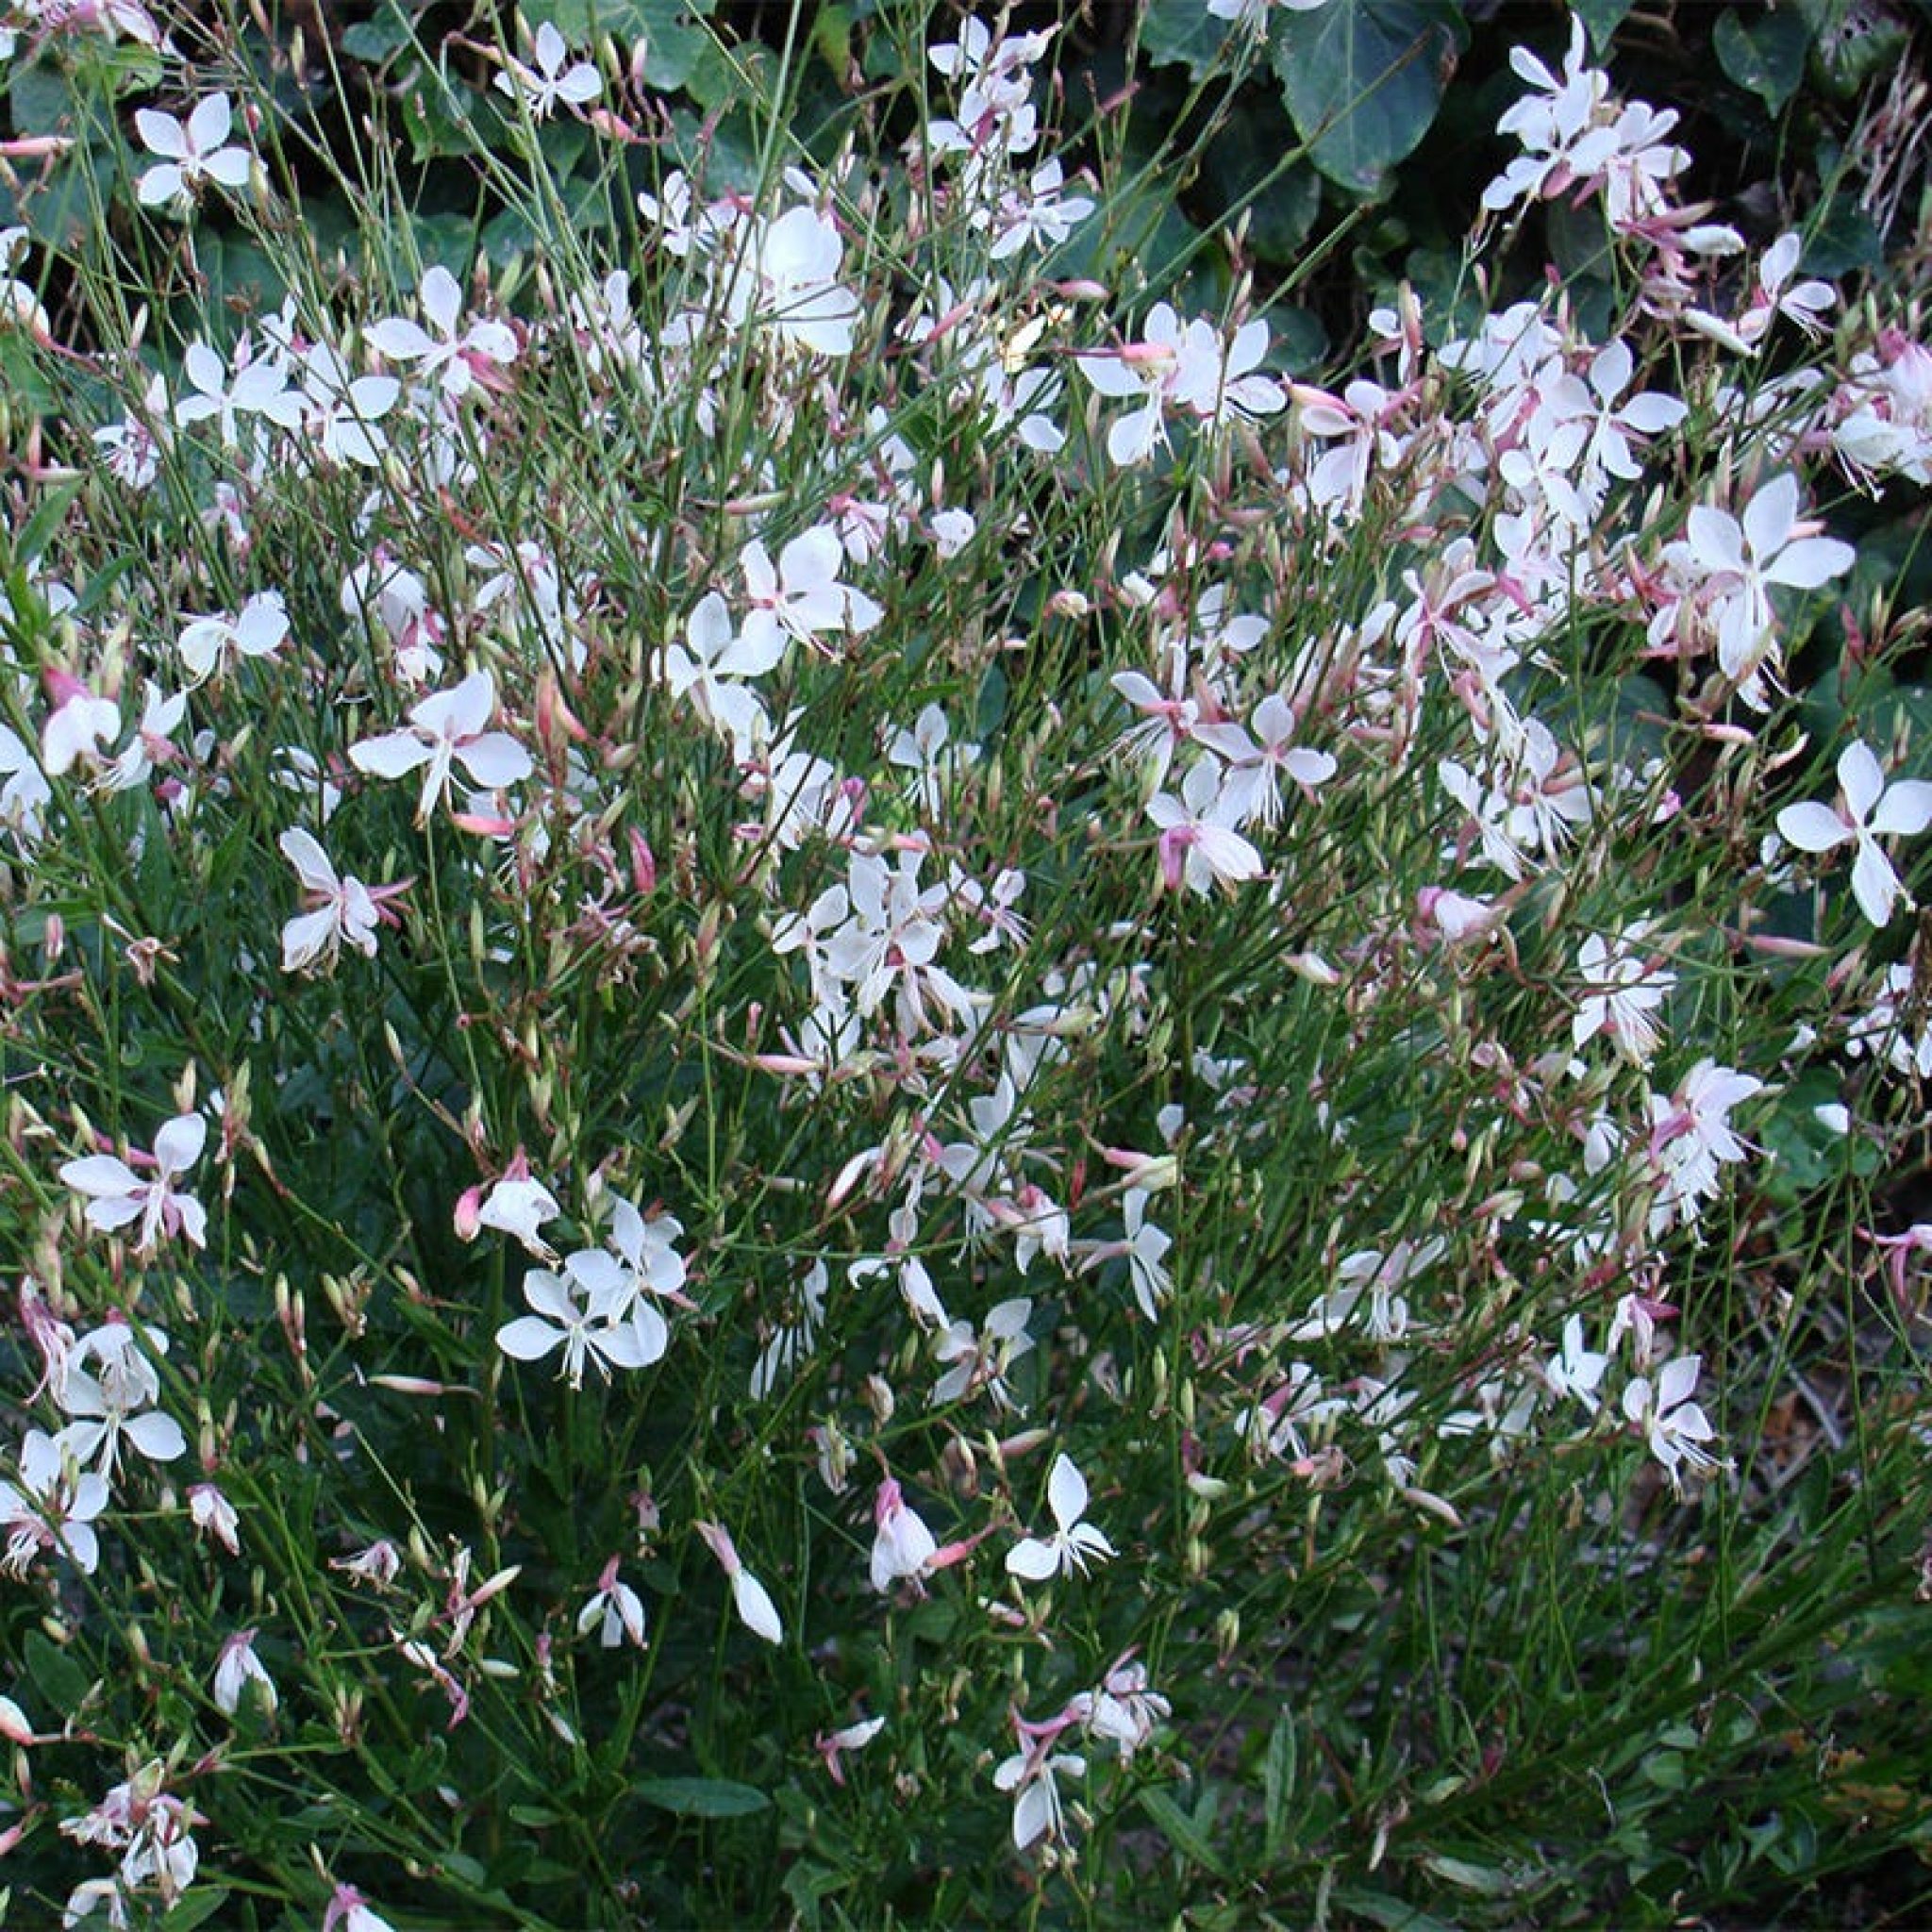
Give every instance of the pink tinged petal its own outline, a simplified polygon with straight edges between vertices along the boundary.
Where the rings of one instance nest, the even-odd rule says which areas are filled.
[[[1857,555],[1852,545],[1831,538],[1816,537],[1800,540],[1786,546],[1762,573],[1766,582],[1800,589],[1815,588],[1851,570]]]
[[[192,1197],[184,1194],[170,1195],[171,1205],[179,1218],[182,1235],[197,1249],[206,1248],[207,1215],[203,1206]]]
[[[1789,843],[1804,851],[1816,854],[1827,852],[1856,836],[1852,829],[1835,813],[1822,804],[1807,802],[1785,808],[1777,815],[1776,827],[1781,837]]]
[[[1861,741],[1847,746],[1838,761],[1837,774],[1849,815],[1854,822],[1863,824],[1885,790],[1884,771],[1870,747]]]
[[[1907,780],[1893,784],[1887,791],[1869,822],[1870,828],[1874,833],[1913,835],[1924,831],[1932,822],[1932,782]]]
[[[504,733],[490,732],[457,745],[455,756],[476,783],[490,790],[500,789],[527,777],[534,768],[530,756],[514,739]]]
[[[1860,839],[1853,870],[1853,890],[1861,910],[1874,927],[1882,927],[1889,923],[1901,889],[1897,875],[1890,861],[1876,844],[1868,839]]]
[[[741,1568],[731,1579],[736,1609],[741,1621],[758,1637],[774,1645],[782,1641],[782,1625],[776,1608],[764,1586],[747,1571]]]

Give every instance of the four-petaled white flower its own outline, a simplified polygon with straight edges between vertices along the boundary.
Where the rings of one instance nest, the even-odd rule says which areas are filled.
[[[249,1686],[254,1686],[262,1709],[272,1713],[279,1704],[275,1686],[253,1647],[257,1630],[249,1628],[237,1632],[225,1641],[219,1652],[211,1688],[212,1700],[225,1714],[234,1717]]]
[[[418,291],[418,300],[430,329],[406,318],[392,317],[376,322],[365,330],[365,341],[388,359],[416,364],[421,376],[435,380],[447,397],[461,397],[474,387],[486,365],[505,366],[515,360],[519,350],[515,332],[504,323],[484,319],[458,329],[463,295],[455,275],[438,264],[425,271]]]
[[[601,1572],[597,1589],[578,1613],[575,1628],[581,1637],[597,1628],[602,1648],[616,1648],[625,1641],[641,1648],[645,1641],[645,1621],[643,1606],[636,1591],[619,1579],[620,1557],[612,1557]]]
[[[161,1396],[158,1374],[152,1357],[165,1356],[170,1342],[164,1331],[149,1326],[140,1333],[124,1322],[111,1322],[81,1338],[51,1378],[50,1391],[61,1412],[75,1419],[62,1429],[58,1440],[81,1463],[96,1457],[100,1474],[111,1477],[119,1443],[124,1438],[151,1461],[171,1461],[187,1453],[187,1440],[178,1423],[154,1407]]]
[[[263,658],[274,655],[290,634],[290,621],[282,592],[269,590],[251,596],[234,617],[219,614],[192,618],[179,634],[176,646],[186,669],[196,683],[229,668],[236,658]]]
[[[1185,884],[1194,893],[1205,895],[1217,884],[1230,886],[1260,877],[1266,868],[1258,850],[1234,826],[1246,803],[1232,785],[1224,785],[1217,768],[1206,759],[1189,769],[1178,798],[1166,791],[1156,793],[1144,809],[1160,830],[1158,852],[1161,874],[1169,891]]]
[[[144,146],[161,159],[144,172],[137,184],[137,197],[143,207],[158,207],[194,196],[205,180],[231,189],[242,188],[250,178],[254,159],[246,148],[225,144],[232,126],[232,108],[225,92],[209,95],[196,104],[186,122],[151,108],[138,109],[135,115],[136,129]]]
[[[1058,1526],[1051,1539],[1024,1538],[1008,1555],[1006,1564],[1008,1573],[1028,1581],[1042,1582],[1061,1574],[1085,1574],[1090,1561],[1103,1561],[1116,1554],[1105,1533],[1083,1520],[1089,1500],[1088,1484],[1069,1457],[1057,1455],[1048,1481],[1048,1502]]]
[[[1083,1777],[1087,1769],[1086,1758],[1076,1754],[1052,1752],[1049,1739],[1028,1739],[1024,1749],[1002,1762],[994,1771],[994,1784],[1000,1791],[1015,1793],[1012,1833],[1015,1848],[1023,1851],[1042,1836],[1058,1839],[1064,1834],[1063,1811],[1057,1782],[1058,1776]]]
[[[1785,807],[1776,820],[1778,832],[1789,843],[1807,853],[1823,854],[1849,841],[1856,845],[1852,882],[1857,905],[1874,926],[1886,926],[1905,890],[1889,858],[1876,842],[1879,836],[1918,834],[1932,824],[1932,782],[1905,780],[1888,786],[1876,755],[1861,741],[1844,749],[1836,765],[1843,803],[1835,810],[1814,801]]]
[[[647,1332],[620,1309],[620,1301],[630,1296],[628,1281],[611,1257],[604,1256],[616,1278],[601,1279],[593,1287],[582,1280],[573,1264],[595,1258],[596,1250],[571,1257],[564,1274],[534,1269],[525,1274],[524,1295],[533,1312],[506,1324],[496,1335],[498,1348],[517,1360],[541,1360],[561,1344],[564,1352],[561,1373],[573,1390],[581,1388],[585,1364],[593,1362],[607,1380],[612,1368],[639,1369],[652,1361]]]
[[[496,89],[514,99],[522,97],[533,121],[546,120],[559,100],[571,108],[582,108],[601,94],[602,83],[595,66],[581,60],[566,67],[570,50],[562,33],[548,20],[538,27],[532,51],[533,66],[506,56],[505,68],[495,76]]]
[[[92,1574],[98,1561],[98,1538],[92,1524],[109,1500],[108,1482],[97,1473],[81,1474],[71,1448],[37,1428],[30,1428],[23,1441],[18,1460],[19,1485],[0,1480],[0,1525],[8,1532],[5,1555],[0,1557],[0,1572],[22,1578],[37,1554],[45,1549],[60,1549],[85,1573]]]
[[[200,1114],[191,1112],[169,1121],[157,1134],[153,1155],[139,1157],[154,1173],[145,1180],[122,1159],[103,1154],[68,1161],[58,1171],[63,1183],[90,1198],[84,1218],[96,1230],[110,1233],[139,1220],[141,1226],[134,1252],[139,1256],[152,1255],[161,1236],[182,1234],[194,1247],[206,1246],[206,1213],[200,1203],[173,1186],[199,1158],[206,1142],[207,1122]]]
[[[905,1503],[899,1483],[889,1476],[881,1482],[875,1497],[875,1538],[870,1559],[870,1578],[873,1590],[882,1593],[902,1578],[920,1583],[939,1551],[938,1541],[920,1516]]]
[[[1701,1355],[1677,1356],[1661,1367],[1654,1385],[1647,1376],[1635,1377],[1624,1388],[1623,1407],[1627,1420],[1643,1431],[1652,1454],[1664,1468],[1675,1491],[1682,1493],[1684,1471],[1701,1474],[1720,1467],[1719,1458],[1705,1446],[1715,1440],[1716,1431],[1694,1397],[1701,1366]]]
[[[349,758],[358,770],[386,778],[400,777],[423,766],[424,772],[415,823],[424,825],[447,792],[453,762],[460,763],[476,784],[494,791],[527,777],[534,767],[528,753],[507,733],[486,730],[495,704],[493,678],[488,671],[476,671],[454,689],[423,698],[408,713],[410,728],[380,735],[351,746]]]
[[[404,891],[404,884],[386,886],[374,892],[351,874],[339,877],[322,844],[305,829],[291,828],[281,835],[277,847],[294,868],[308,894],[316,904],[283,925],[282,962],[284,972],[297,973],[320,961],[331,964],[340,946],[345,942],[372,958],[377,952],[376,931],[382,916],[378,898]]]

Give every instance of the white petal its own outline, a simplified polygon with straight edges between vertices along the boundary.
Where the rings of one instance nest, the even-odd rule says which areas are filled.
[[[1881,850],[1869,839],[1860,839],[1853,871],[1854,893],[1863,913],[1875,927],[1882,927],[1889,923],[1901,888],[1895,871]]]
[[[295,869],[304,886],[313,891],[334,896],[340,889],[339,878],[324,849],[310,832],[298,827],[283,832],[278,841],[278,848]]]
[[[731,1580],[737,1611],[741,1619],[754,1633],[769,1642],[776,1644],[782,1641],[782,1625],[774,1603],[762,1584],[747,1571],[741,1569]]]
[[[1063,1454],[1057,1457],[1049,1477],[1048,1491],[1049,1505],[1061,1530],[1067,1529],[1084,1515],[1089,1499],[1088,1485],[1075,1465]]]
[[[165,1124],[157,1134],[154,1152],[162,1171],[169,1175],[182,1174],[199,1159],[205,1146],[208,1125],[206,1119],[197,1112],[177,1117]]]
[[[535,1316],[525,1316],[510,1322],[499,1330],[496,1339],[498,1348],[518,1360],[534,1360],[541,1358],[564,1340],[564,1333]]]
[[[1055,1575],[1060,1567],[1058,1552],[1055,1546],[1036,1539],[1022,1540],[1008,1554],[1005,1566],[1009,1574],[1032,1582],[1043,1582]]]
[[[399,777],[414,770],[431,758],[431,750],[417,735],[408,731],[396,731],[358,742],[350,748],[349,758],[358,771],[387,778]]]
[[[1815,801],[1784,808],[1777,816],[1776,824],[1779,834],[1786,841],[1801,850],[1815,854],[1828,851],[1856,836],[1838,815]]]

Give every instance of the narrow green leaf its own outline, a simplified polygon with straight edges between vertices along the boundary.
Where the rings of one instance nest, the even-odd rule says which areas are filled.
[[[187,1932],[209,1920],[222,1909],[230,1894],[227,1890],[218,1887],[197,1887],[181,1898],[165,1915],[160,1922],[161,1932]]]
[[[1140,1792],[1138,1802],[1177,1852],[1224,1881],[1229,1875],[1221,1858],[1195,1820],[1184,1811],[1165,1789],[1150,1788]]]
[[[679,1816],[723,1818],[751,1815],[769,1807],[770,1798],[756,1788],[730,1780],[691,1777],[646,1778],[632,1788],[635,1795],[653,1807]]]
[[[1289,1819],[1289,1805],[1293,1793],[1297,1771],[1297,1747],[1293,1721],[1291,1714],[1283,1711],[1272,1731],[1263,1766],[1264,1858],[1273,1863],[1286,1843]]]

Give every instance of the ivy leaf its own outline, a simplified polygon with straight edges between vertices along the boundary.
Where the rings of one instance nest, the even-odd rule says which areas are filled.
[[[1413,151],[1433,122],[1448,77],[1468,37],[1459,10],[1445,0],[1356,0],[1356,4],[1279,14],[1272,29],[1272,60],[1291,117],[1317,167],[1335,182],[1365,197],[1377,192],[1388,170]]]
[[[1571,10],[1586,26],[1594,57],[1601,60],[1607,52],[1617,29],[1631,9],[1632,0],[1571,0]]]
[[[1781,9],[1746,22],[1737,10],[1727,10],[1717,19],[1712,41],[1721,66],[1732,81],[1761,98],[1772,114],[1778,113],[1802,81],[1813,32],[1796,13]]]
[[[1148,0],[1141,22],[1140,52],[1155,65],[1186,65],[1191,78],[1197,81],[1224,63],[1225,45],[1231,23],[1208,13],[1202,0]]]

